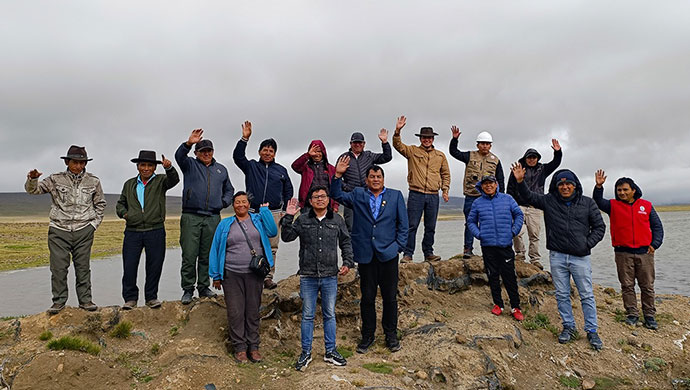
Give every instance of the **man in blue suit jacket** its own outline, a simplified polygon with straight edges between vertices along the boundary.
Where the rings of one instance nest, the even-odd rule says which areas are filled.
[[[349,166],[350,159],[346,156],[337,161],[335,177],[331,184],[331,195],[338,202],[353,210],[353,227],[351,236],[355,262],[359,263],[360,285],[362,297],[360,303],[362,322],[361,333],[363,338],[357,347],[357,353],[365,353],[375,340],[376,319],[375,302],[378,287],[380,286],[383,303],[382,325],[386,340],[386,346],[393,352],[398,351],[400,346],[397,336],[397,320],[398,314],[397,297],[398,275],[398,255],[405,248],[408,232],[408,219],[404,199],[400,191],[384,187],[384,171],[380,166],[374,165],[367,171],[366,188],[358,187],[349,192],[342,192],[342,176]]]

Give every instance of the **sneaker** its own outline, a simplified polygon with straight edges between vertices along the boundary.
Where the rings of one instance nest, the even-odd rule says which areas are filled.
[[[362,338],[362,339],[358,345],[357,344],[356,352],[362,354],[366,353],[369,348],[373,345],[375,341],[375,337],[371,335],[371,337]]]
[[[84,310],[92,312],[92,311],[96,311],[98,308],[97,304],[96,306],[92,301],[88,301],[90,302],[83,303],[79,305],[80,308]]]
[[[492,310],[491,311],[492,314],[499,316],[502,314],[503,308],[497,305],[494,305]]]
[[[200,298],[205,297],[209,298],[213,298],[217,296],[217,294],[213,292],[210,288],[206,287],[198,291],[198,294]]]
[[[63,303],[54,303],[47,311],[47,312],[49,315],[53,315],[58,313],[65,308],[65,304]]]
[[[243,363],[247,363],[249,362],[246,351],[245,353],[243,350],[242,352],[238,352],[234,354],[234,358],[237,362],[241,364]]]
[[[652,316],[645,316],[644,318],[644,322],[643,324],[645,328],[653,330],[657,330],[658,328],[658,324],[654,317]]]
[[[466,248],[465,248],[463,252],[463,257],[464,259],[468,259],[474,256],[472,249]]]
[[[268,278],[264,280],[264,288],[267,289],[271,290],[276,288],[278,284],[271,279]]]
[[[386,346],[389,350],[391,352],[395,352],[400,351],[401,347],[396,335],[390,337],[386,337]]]
[[[440,261],[441,259],[441,257],[437,255],[433,254],[431,254],[426,256],[425,257],[425,261],[430,262]]]
[[[625,320],[625,324],[632,326],[636,326],[637,322],[639,321],[639,317],[634,315],[628,315]]]
[[[531,260],[531,264],[535,266],[541,270],[544,270],[544,268],[542,264],[537,260],[533,260],[532,262]]]
[[[410,256],[404,255],[400,261],[400,263],[412,263],[413,261],[412,257]]]
[[[123,310],[131,310],[137,306],[137,301],[133,300],[129,301],[126,301],[122,307]]]
[[[574,328],[564,327],[558,337],[558,342],[562,344],[568,343],[572,339],[575,337],[575,333],[576,331]]]
[[[328,363],[332,364],[336,366],[345,366],[347,363],[346,359],[343,357],[341,355],[338,351],[334,349],[333,351],[327,352],[324,356],[324,361]]]
[[[161,306],[161,301],[160,301],[157,299],[153,299],[145,302],[145,305],[153,309],[160,308]]]
[[[258,363],[262,361],[262,356],[259,351],[260,350],[252,350],[254,351],[250,351],[248,355],[249,360],[255,363]]]
[[[298,371],[304,371],[310,362],[312,361],[311,352],[303,351],[302,351],[295,364],[295,369]]]
[[[183,295],[181,298],[181,302],[183,305],[187,305],[191,303],[193,299],[193,290],[189,290],[191,291],[184,291]]]
[[[603,345],[603,343],[598,334],[596,331],[592,331],[594,332],[587,332],[587,338],[592,348],[598,351],[602,349]]]
[[[522,321],[524,320],[524,316],[519,308],[513,308],[511,311],[511,315],[518,321]]]

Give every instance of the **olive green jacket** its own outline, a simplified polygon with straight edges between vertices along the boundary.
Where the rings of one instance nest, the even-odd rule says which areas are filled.
[[[145,206],[143,211],[137,196],[137,176],[130,179],[125,182],[119,199],[116,206],[116,212],[119,217],[126,219],[126,230],[133,231],[148,231],[164,227],[165,216],[166,212],[166,191],[175,186],[179,181],[179,175],[173,166],[166,170],[166,174],[157,175],[150,179],[146,184],[144,192]]]

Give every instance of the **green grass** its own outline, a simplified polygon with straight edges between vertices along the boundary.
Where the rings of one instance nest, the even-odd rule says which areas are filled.
[[[652,357],[654,358],[647,359],[644,363],[644,367],[648,370],[657,372],[662,370],[667,364],[664,359],[657,357]]]
[[[570,388],[579,388],[581,385],[581,380],[577,378],[578,377],[561,375],[560,377],[559,375],[559,382],[564,386]]]
[[[379,363],[367,363],[362,365],[363,368],[375,373],[386,374],[390,374],[393,372],[393,368],[390,364],[378,362]]]
[[[153,355],[158,355],[160,352],[160,345],[157,343],[156,343],[151,346],[150,353]]]
[[[615,389],[621,385],[630,386],[634,384],[630,380],[626,378],[608,377],[594,377],[595,385],[594,389],[599,390],[606,390]]]
[[[1,340],[5,338],[10,336],[13,332],[11,329],[8,329],[4,330],[0,330],[0,340]]]
[[[550,323],[550,319],[545,314],[541,313],[537,313],[536,315],[527,317],[522,323],[523,327],[527,330],[531,330],[544,329],[549,330],[554,336],[558,336],[559,331],[557,327]]]
[[[351,348],[346,346],[338,346],[337,348],[337,352],[339,353],[346,359],[351,358],[349,357],[353,356],[353,352]]]
[[[668,325],[672,323],[675,319],[673,315],[669,313],[658,313],[656,316],[656,320],[657,320],[659,324],[666,325]]]
[[[48,348],[52,350],[71,350],[85,352],[94,355],[98,355],[101,349],[99,346],[86,340],[82,339],[78,337],[70,336],[64,336],[60,338],[50,341],[47,345]]]
[[[133,326],[132,322],[126,321],[122,321],[116,325],[110,333],[111,337],[123,339],[130,337]]]
[[[38,338],[42,341],[46,341],[52,339],[53,337],[53,335],[51,331],[47,330],[40,334]]]
[[[613,313],[614,316],[614,320],[617,322],[625,322],[626,318],[627,320],[627,316],[626,312],[620,309],[616,309]]]

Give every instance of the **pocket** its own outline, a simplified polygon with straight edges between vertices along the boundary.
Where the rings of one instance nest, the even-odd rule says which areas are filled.
[[[80,189],[79,195],[80,199],[79,200],[81,205],[86,205],[91,203],[95,189],[95,187],[84,187]]]
[[[70,188],[66,186],[63,186],[60,185],[56,186],[55,191],[57,197],[60,204],[61,205],[66,205],[71,204],[69,201],[69,196]]]

